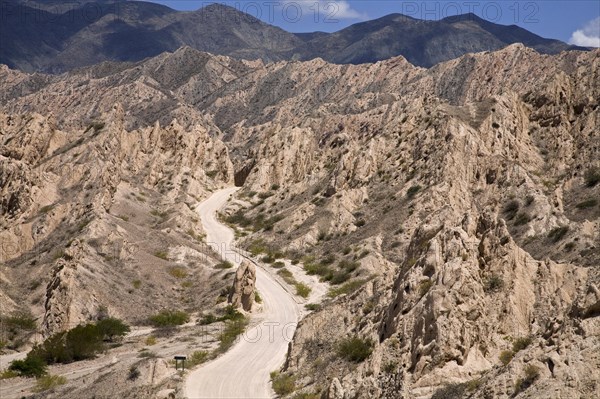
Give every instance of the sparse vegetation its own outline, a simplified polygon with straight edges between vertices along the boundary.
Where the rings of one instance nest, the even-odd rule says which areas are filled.
[[[163,327],[176,326],[181,325],[187,323],[190,319],[189,315],[183,311],[168,310],[164,310],[159,313],[149,318],[151,324],[157,327]]]
[[[585,173],[584,176],[585,183],[587,187],[593,187],[600,183],[600,167],[589,168]]]
[[[179,279],[183,279],[187,277],[188,273],[187,273],[186,269],[180,266],[175,266],[170,268],[169,269],[169,274],[175,278]]]
[[[11,372],[19,376],[30,377],[41,377],[47,373],[47,366],[45,361],[41,357],[33,355],[30,353],[25,359],[21,360],[16,360],[12,361],[8,369]]]
[[[510,362],[514,356],[514,355],[513,351],[507,350],[500,352],[499,358],[502,364],[506,366],[506,365],[510,363]]]
[[[587,209],[592,208],[597,206],[599,202],[598,201],[597,199],[592,198],[587,200],[586,200],[579,203],[575,206],[579,209]]]
[[[503,211],[505,213],[507,220],[510,220],[514,219],[518,212],[520,208],[520,203],[516,200],[511,200],[504,206]]]
[[[515,225],[519,226],[524,225],[530,222],[532,218],[531,217],[527,212],[522,212],[518,213],[515,219]]]
[[[122,215],[117,215],[118,218],[123,220],[123,221],[127,222],[129,221],[129,217],[126,215],[124,215],[120,214]]]
[[[37,378],[36,384],[34,388],[34,392],[41,392],[56,388],[56,387],[66,384],[67,380],[64,376],[52,375],[45,375]]]
[[[286,374],[281,374],[277,372],[273,372],[271,375],[271,380],[273,389],[277,395],[286,395],[292,393],[296,389],[295,382],[295,378],[290,374],[284,373]]]
[[[256,292],[255,290],[255,299],[254,297],[255,302],[260,304],[261,302],[262,304],[262,298],[257,290]]]
[[[516,353],[526,348],[530,345],[532,341],[532,337],[521,337],[514,340],[513,343],[512,349],[514,353]]]
[[[337,355],[349,361],[353,362],[358,363],[363,361],[370,356],[372,352],[373,342],[369,339],[362,339],[357,336],[346,338],[339,342],[337,349]]]
[[[363,227],[366,223],[364,219],[360,219],[356,221],[355,222],[354,224],[358,227]]]
[[[536,366],[529,364],[524,368],[525,376],[517,380],[515,384],[515,390],[514,395],[515,395],[525,390],[531,386],[538,378],[540,374],[539,370]]]
[[[155,336],[150,336],[146,338],[144,342],[146,346],[151,346],[155,345],[157,341]]]
[[[132,280],[132,284],[135,289],[139,289],[140,288],[142,283],[141,280],[137,279],[133,281]]]
[[[433,282],[429,279],[425,280],[424,280],[419,283],[419,294],[421,297],[427,294],[433,285]]]
[[[207,351],[199,350],[201,351],[194,351],[189,357],[188,355],[187,363],[188,368],[192,368],[207,361],[210,357],[210,353]]]
[[[220,345],[218,350],[221,352],[225,352],[234,344],[236,339],[239,335],[243,333],[248,323],[247,319],[244,317],[240,320],[228,321],[223,331],[219,336]]]
[[[223,314],[220,316],[216,316],[211,313],[202,316],[198,324],[205,325],[211,324],[213,323],[223,321],[239,321],[244,320],[245,316],[236,309],[232,305],[228,305],[224,310]]]
[[[168,260],[168,252],[166,251],[155,251],[154,254],[155,257],[165,260]]]
[[[311,292],[311,288],[307,285],[303,283],[300,282],[295,284],[296,292],[296,294],[304,298],[308,298]]]
[[[213,267],[216,269],[230,269],[234,267],[233,263],[229,261],[225,260],[218,263]]]
[[[346,283],[338,287],[332,288],[329,290],[328,295],[329,297],[334,298],[340,295],[346,294],[350,294],[356,291],[363,286],[366,280],[355,280]]]
[[[569,226],[563,226],[555,228],[549,232],[548,237],[553,243],[556,243],[562,240],[569,230]]]
[[[305,304],[305,309],[309,310],[310,311],[317,311],[321,309],[321,305],[320,304],[308,303],[310,304]]]
[[[134,365],[132,365],[129,370],[128,375],[128,380],[133,381],[137,380],[140,376],[141,374],[138,368]]]
[[[414,198],[419,191],[420,191],[422,187],[419,185],[414,185],[408,189],[406,195],[408,199],[410,199]]]
[[[484,282],[484,291],[487,293],[491,293],[498,292],[502,290],[504,286],[504,281],[499,275],[493,274],[487,278]]]

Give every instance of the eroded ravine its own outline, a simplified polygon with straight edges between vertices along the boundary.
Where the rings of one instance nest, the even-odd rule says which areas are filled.
[[[270,372],[279,368],[284,362],[286,353],[300,315],[300,307],[290,294],[264,270],[257,268],[257,278],[256,285],[263,300],[263,311],[253,317],[251,327],[227,353],[191,372],[187,376],[184,384],[185,396],[190,399],[203,398],[270,398],[274,396],[269,381]],[[234,234],[230,228],[220,223],[215,214],[238,188],[232,187],[217,191],[198,206],[197,210],[207,235],[207,243],[215,248],[228,260],[238,265],[242,257],[233,246]]]

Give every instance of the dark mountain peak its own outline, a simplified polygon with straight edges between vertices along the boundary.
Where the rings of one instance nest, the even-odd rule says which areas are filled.
[[[209,4],[195,11],[180,12],[153,2],[116,0],[83,0],[78,3],[80,7],[88,3],[101,4],[104,17],[118,9],[118,17],[100,18],[68,18],[60,23],[39,23],[30,19],[24,24],[18,13],[7,13],[0,27],[0,34],[3,44],[0,48],[0,63],[29,72],[40,71],[57,73],[106,61],[138,61],[187,46],[197,50],[249,60],[260,59],[266,62],[286,60],[307,60],[319,57],[329,62],[343,64],[371,63],[401,55],[415,65],[427,67],[469,53],[498,50],[512,43],[522,43],[542,53],[552,54],[573,48],[560,41],[542,38],[518,26],[504,26],[487,21],[472,13],[448,17],[438,21],[416,19],[407,15],[395,13],[374,20],[357,23],[334,33],[317,32],[293,34],[266,23],[234,7],[218,3]],[[57,4],[67,4],[62,0],[15,0],[20,8],[36,4],[43,13],[57,13]],[[121,4],[117,8],[110,4]],[[42,20],[54,21],[49,17]]]

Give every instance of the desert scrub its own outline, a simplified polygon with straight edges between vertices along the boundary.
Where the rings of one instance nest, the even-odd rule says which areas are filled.
[[[372,353],[373,341],[369,339],[362,339],[357,336],[346,338],[340,341],[337,346],[337,355],[347,360],[352,362],[359,363],[363,361],[369,357]]]
[[[152,346],[156,344],[157,342],[156,337],[152,336],[150,336],[146,338],[144,342],[146,346]]]
[[[24,360],[16,360],[12,361],[8,368],[8,372],[10,372],[10,375],[15,375],[27,377],[41,377],[47,373],[47,365],[43,358],[39,356],[31,354],[31,351]]]
[[[580,209],[587,209],[595,207],[599,204],[598,200],[592,198],[581,202],[576,205],[577,208]]]
[[[238,336],[243,333],[248,324],[247,318],[246,320],[245,316],[242,320],[229,321],[227,322],[223,331],[219,336],[219,340],[220,342],[218,350],[222,353],[227,351],[235,342]]]
[[[190,368],[194,367],[207,361],[210,357],[210,353],[207,351],[199,350],[201,351],[195,351],[188,357],[187,362],[187,366]]]
[[[512,360],[514,355],[513,351],[507,350],[500,352],[499,359],[502,364],[506,366]]]
[[[305,309],[311,311],[317,311],[321,309],[321,305],[320,304],[308,303],[310,304],[305,304]]]
[[[433,286],[433,282],[429,279],[425,280],[424,280],[419,283],[419,295],[422,297],[427,294],[432,287]]]
[[[186,278],[188,274],[187,273],[186,269],[180,266],[177,266],[169,268],[169,274],[173,277],[177,278],[178,279],[182,279]]]
[[[261,297],[258,291],[255,291],[254,295],[254,299],[256,303],[260,303],[259,304],[263,302]]]
[[[166,251],[155,251],[154,254],[155,257],[165,260],[168,260],[168,252]]]
[[[498,292],[502,290],[504,286],[504,281],[499,275],[493,274],[486,279],[485,278],[484,285],[484,291],[487,293],[493,293]]]
[[[67,380],[64,376],[50,375],[47,375],[40,377],[36,380],[36,384],[34,388],[34,392],[41,392],[56,388],[57,387],[66,384]]]
[[[539,369],[535,366],[530,364],[525,367],[524,372],[524,377],[517,380],[515,384],[515,395],[525,390],[531,386],[538,378],[540,374]]]
[[[231,305],[228,305],[224,310],[222,315],[216,316],[211,313],[204,315],[200,318],[199,323],[201,325],[206,325],[222,321],[237,321],[242,320],[246,317]]]
[[[277,372],[271,372],[271,381],[273,389],[277,395],[286,395],[292,393],[296,389],[295,382],[295,377],[290,374],[285,373],[281,374]]]
[[[600,183],[600,167],[595,167],[587,170],[584,175],[585,182],[586,186],[591,187],[593,187]]]
[[[366,283],[366,280],[355,280],[346,283],[338,287],[332,288],[329,290],[328,295],[329,297],[334,298],[340,295],[353,293],[356,291]]]
[[[149,320],[151,324],[157,327],[165,327],[176,326],[181,325],[187,323],[190,319],[189,315],[183,311],[168,310],[164,310],[159,313],[150,317]]]
[[[420,191],[422,187],[419,185],[414,185],[407,190],[406,196],[409,200],[414,198],[416,194]]]
[[[307,285],[303,283],[300,282],[295,284],[296,292],[296,294],[304,298],[308,298],[311,292],[311,288]]]
[[[512,349],[514,353],[516,353],[528,347],[532,342],[532,338],[530,337],[522,337],[515,339],[513,342]]]
[[[553,243],[556,243],[562,240],[569,230],[569,226],[563,226],[555,228],[549,232],[548,237]]]
[[[515,225],[519,226],[524,225],[530,222],[532,218],[531,217],[528,213],[524,212],[520,212],[522,213],[518,213],[515,219]]]
[[[512,220],[517,214],[520,208],[520,203],[516,200],[511,200],[504,206],[503,211],[505,213],[507,220]]]
[[[218,263],[213,267],[216,269],[229,269],[234,267],[233,263],[229,261],[225,260],[223,261]]]
[[[282,268],[276,273],[279,275],[283,278],[285,282],[291,285],[295,285],[296,283],[296,281],[293,275],[288,269],[284,268]]]

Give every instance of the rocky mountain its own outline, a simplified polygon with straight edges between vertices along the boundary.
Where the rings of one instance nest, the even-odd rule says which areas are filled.
[[[272,61],[321,58],[332,63],[353,64],[378,61],[401,55],[416,65],[427,67],[455,58],[467,53],[498,50],[510,44],[520,42],[543,53],[553,54],[575,48],[557,40],[545,39],[516,26],[503,26],[486,21],[470,14],[447,18],[437,21],[424,21],[397,14],[353,25],[336,33],[293,34],[265,23],[232,7],[216,4],[209,5],[193,12],[179,12],[152,2],[110,0],[69,3],[26,0],[12,0],[3,4],[2,11],[0,62],[14,68],[29,72],[36,71],[58,73],[106,61],[137,61],[185,46],[212,53],[243,59]]]
[[[25,307],[37,315],[44,332],[59,331],[70,323],[92,319],[103,306],[130,322],[166,306],[207,307],[234,276],[210,271],[215,261],[189,208],[212,190],[233,183],[243,187],[224,217],[235,226],[241,244],[270,263],[283,256],[330,284],[329,297],[302,321],[292,341],[282,374],[291,377],[295,393],[327,398],[547,398],[596,397],[600,389],[600,131],[600,50],[543,55],[519,43],[498,51],[468,54],[424,70],[399,57],[373,64],[339,65],[319,59],[289,62],[243,61],[184,48],[140,62],[100,64],[57,76],[1,68],[0,129],[1,242],[6,243],[0,278],[0,306],[11,311]],[[190,283],[179,285],[176,270],[185,271]],[[132,302],[142,311],[130,312]],[[131,288],[139,280],[143,288]]]

